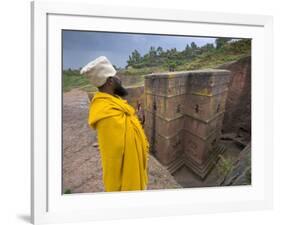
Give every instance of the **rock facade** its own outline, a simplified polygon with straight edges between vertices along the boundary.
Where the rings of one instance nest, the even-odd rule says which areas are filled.
[[[218,158],[218,155],[225,149],[217,143],[220,138],[225,109],[229,83],[231,74],[228,70],[209,69],[207,70],[187,71],[163,73],[151,74],[145,76],[145,87],[144,91],[145,95],[144,101],[146,122],[145,125],[145,130],[148,136],[151,147],[151,151],[156,157],[172,174],[179,169],[183,164],[187,166],[200,177],[204,179]]]

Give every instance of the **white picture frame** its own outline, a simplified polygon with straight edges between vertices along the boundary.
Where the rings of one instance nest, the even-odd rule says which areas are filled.
[[[221,212],[247,210],[268,209],[273,208],[273,58],[273,43],[272,26],[273,20],[272,16],[257,15],[248,15],[210,12],[195,12],[183,10],[173,10],[149,8],[125,7],[90,4],[36,1],[32,3],[32,58],[31,75],[32,97],[31,101],[32,113],[31,133],[32,138],[31,155],[31,185],[32,189],[31,202],[31,213],[32,223],[37,224],[127,218],[181,215],[193,213]],[[231,36],[252,38],[252,177],[252,185],[248,186],[204,188],[189,188],[173,190],[159,190],[139,192],[109,193],[98,193],[62,195],[61,190],[61,112],[61,42],[60,33],[62,29],[93,30],[154,33],[181,34],[204,36]]]

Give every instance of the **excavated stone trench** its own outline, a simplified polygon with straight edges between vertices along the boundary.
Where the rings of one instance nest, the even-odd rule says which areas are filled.
[[[150,141],[152,147],[151,151],[164,167],[168,169],[178,182],[184,187],[197,187],[216,186],[221,184],[227,174],[232,173],[236,164],[241,165],[238,171],[248,170],[247,176],[252,173],[248,167],[251,163],[237,163],[245,147],[250,150],[251,128],[251,57],[246,57],[237,61],[225,64],[216,69],[159,73],[145,76],[144,100],[146,120],[145,129]],[[244,154],[241,160],[250,161],[250,154]],[[250,184],[250,178],[244,179],[240,178],[242,184]],[[241,184],[236,181],[235,185]],[[234,176],[240,176],[238,173]]]
[[[204,71],[200,79],[194,75],[176,75],[179,73],[165,74],[161,76],[153,75],[154,90],[149,79],[145,79],[145,87],[128,88],[129,94],[127,98],[128,102],[135,107],[140,104],[145,116],[145,130],[152,146],[149,163],[149,179],[148,190],[157,189],[166,189],[196,187],[206,187],[222,185],[233,185],[250,184],[244,178],[249,176],[249,163],[243,163],[249,161],[249,154],[242,154],[246,145],[250,152],[251,130],[251,70],[250,57],[246,57],[240,60],[223,65],[218,70]],[[101,163],[95,131],[89,128],[87,124],[88,108],[88,93],[74,88],[71,92],[64,93],[63,102],[63,190],[67,193],[98,192],[103,191]],[[155,83],[155,76],[159,79]]]

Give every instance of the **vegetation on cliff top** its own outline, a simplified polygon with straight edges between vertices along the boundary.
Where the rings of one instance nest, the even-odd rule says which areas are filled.
[[[191,70],[209,68],[214,68],[227,62],[234,61],[251,54],[251,39],[245,39],[235,40],[228,38],[216,38],[216,46],[209,43],[200,47],[193,42],[189,45],[188,43],[183,51],[179,51],[175,48],[164,50],[159,46],[158,48],[151,46],[149,52],[141,56],[137,50],[134,50],[129,57],[126,67],[124,69],[118,68],[114,65],[119,75],[124,76],[122,77],[137,75],[135,76],[159,72],[170,71],[174,71]],[[73,70],[69,69],[63,71],[63,90],[68,91],[74,88],[80,88],[86,91],[91,91],[95,89],[84,76],[79,75],[79,70]]]

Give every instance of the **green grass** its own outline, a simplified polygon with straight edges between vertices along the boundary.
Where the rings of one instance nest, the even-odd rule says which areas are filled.
[[[220,160],[219,161],[217,165],[217,169],[219,174],[220,174],[220,176],[224,177],[232,170],[233,166],[233,159],[231,158],[226,158],[221,155],[219,155]]]
[[[179,68],[176,69],[179,70],[193,70],[200,69],[213,68],[218,67],[218,66],[228,62],[237,60],[247,55],[248,54],[225,55],[227,54],[220,53],[218,54],[210,54],[206,53],[199,56],[196,59],[189,63],[187,63]]]
[[[144,85],[144,78],[141,78],[143,79],[131,85],[125,86],[128,88],[130,88],[142,86]]]
[[[79,71],[75,70],[64,70],[63,73],[63,91],[66,92],[71,90],[74,88],[78,88],[87,91],[94,91],[97,89],[92,85],[91,85],[89,81],[85,76],[81,75],[80,75]]]
[[[192,60],[186,60],[186,62],[181,65],[179,65],[175,67],[175,71],[191,70],[211,68],[215,68],[223,64],[228,62],[237,60],[243,57],[250,55],[250,49],[246,48],[245,49],[241,49],[241,51],[236,51],[230,48],[226,48],[224,49],[215,49],[208,52],[203,53],[199,55]],[[161,65],[162,66],[155,67],[151,67],[141,68],[139,69],[130,67],[126,70],[124,70],[120,71],[121,74],[128,75],[142,75],[159,72],[164,72],[168,71],[168,70],[167,66]]]
[[[119,71],[119,74],[128,75],[144,75],[152,73],[167,71],[167,68],[160,66],[156,67],[156,66],[152,67],[136,68],[128,67],[130,68],[126,69]]]

